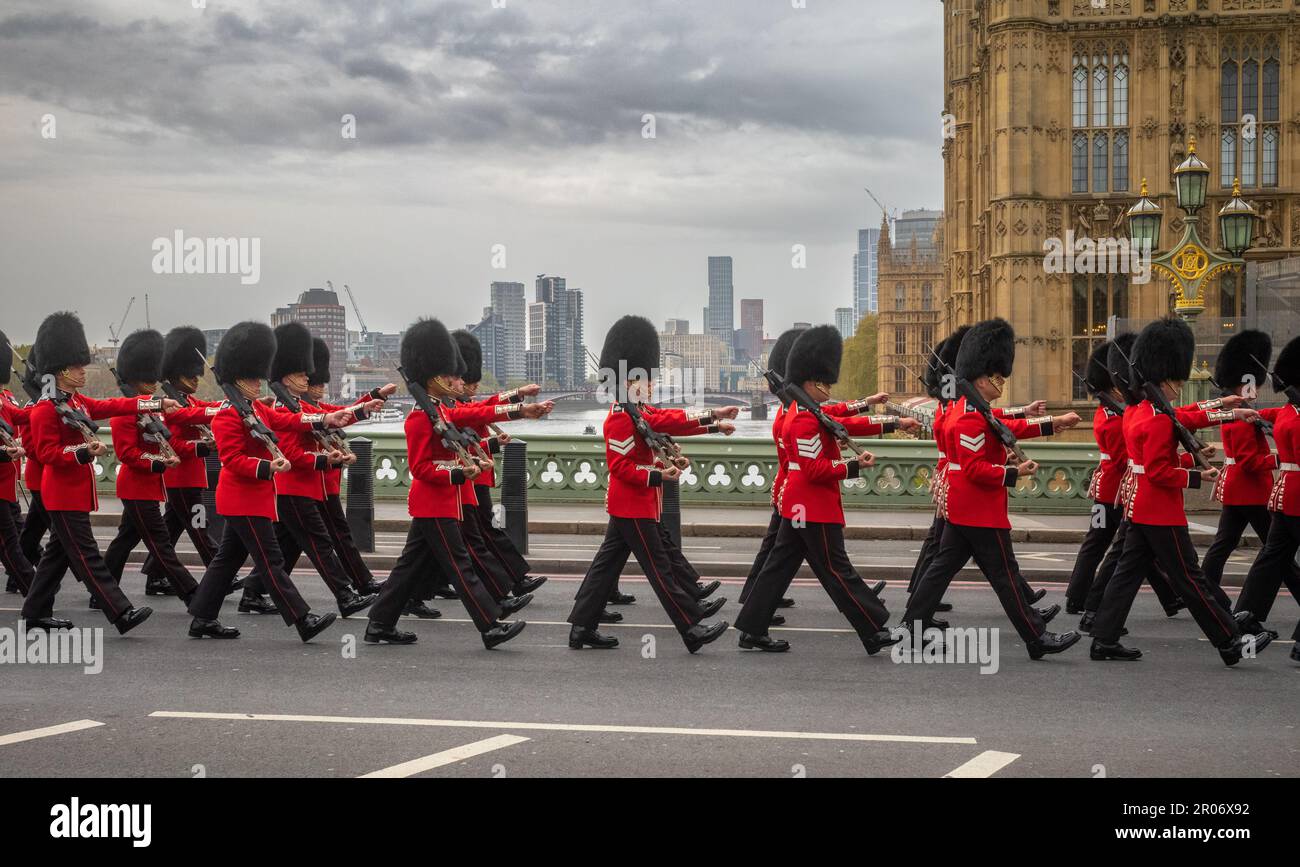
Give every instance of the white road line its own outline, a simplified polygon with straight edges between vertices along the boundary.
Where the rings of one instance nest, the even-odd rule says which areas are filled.
[[[770,627],[771,631],[812,633],[853,634],[854,630],[849,628],[785,627]],[[601,629],[612,628],[660,629],[669,630],[677,628],[672,623],[635,623],[621,622],[600,624]],[[401,615],[402,619],[413,622],[441,623],[472,624],[472,620],[468,618],[441,617],[431,620],[419,618],[413,615]],[[568,628],[572,625],[566,621],[544,621],[527,619],[528,625],[545,626],[560,626]]]
[[[206,712],[154,711],[150,717],[188,719],[328,723],[351,725],[361,724],[550,731],[749,738],[865,742],[884,742],[946,744],[977,744],[975,738],[882,734],[810,732],[734,729],[715,729],[676,727],[581,724],[374,717],[355,717],[287,714],[249,714]]]
[[[358,778],[405,778],[426,771],[520,743],[528,741],[529,738],[513,735],[499,735],[395,765],[362,775]]]
[[[989,750],[981,753],[969,761],[959,766],[945,775],[946,778],[988,778],[1020,757],[1020,754],[1016,754]]]
[[[81,720],[72,722],[14,733],[0,736],[0,746],[5,746],[26,741],[59,735],[105,725],[104,723],[91,720]]]

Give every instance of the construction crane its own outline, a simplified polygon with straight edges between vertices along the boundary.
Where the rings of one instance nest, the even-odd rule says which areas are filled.
[[[358,320],[362,341],[366,338],[369,332],[354,295],[348,284],[343,286]],[[331,280],[325,280],[326,284],[331,291],[335,291]]]
[[[115,329],[111,324],[109,328],[110,332],[110,342],[115,349],[121,340],[120,336],[126,319],[135,301],[135,296],[132,295],[121,318]]]
[[[887,217],[890,221],[896,219],[897,213],[890,214],[887,208],[869,188],[864,187],[864,189],[873,200],[880,208],[883,216]]]

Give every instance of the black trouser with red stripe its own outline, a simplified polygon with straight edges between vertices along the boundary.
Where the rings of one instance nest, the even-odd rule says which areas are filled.
[[[461,533],[475,573],[493,599],[499,602],[504,599],[514,590],[517,580],[503,561],[498,558],[491,552],[481,531],[479,520],[473,507],[466,507],[461,525]],[[444,574],[444,578],[451,577]]]
[[[494,508],[491,494],[492,488],[485,485],[478,485],[475,489],[478,504],[475,511],[480,533],[488,550],[506,566],[516,582],[526,578],[532,567],[519,551],[505,532],[494,525]]]
[[[149,553],[160,565],[166,577],[178,596],[185,598],[198,587],[188,570],[180,561],[168,536],[167,530],[158,501],[122,499],[123,512],[116,535],[105,553],[104,561],[115,580],[120,581],[126,563],[131,552],[139,542],[144,541]]]
[[[13,503],[0,502],[0,558],[3,562],[4,570],[16,583],[24,596],[29,594],[36,570],[23,552],[20,542],[20,531],[15,521]]]
[[[22,617],[27,620],[52,616],[54,603],[64,573],[70,569],[76,577],[99,602],[101,611],[113,623],[133,607],[106,566],[95,539],[88,512],[58,510],[47,512],[52,536],[44,551],[22,609]]]
[[[811,522],[798,528],[788,519],[783,518],[773,547],[736,622],[737,629],[750,634],[765,636],[781,600],[802,563],[806,560],[825,590],[864,641],[885,628],[890,613],[856,571],[845,551],[842,524]]]
[[[768,557],[775,544],[776,539],[782,520],[779,510],[774,508],[757,553],[738,598],[742,604],[747,600],[759,575],[762,571]]]
[[[1300,603],[1300,595],[1295,578],[1297,550],[1300,550],[1300,517],[1277,512],[1273,516],[1264,547],[1257,557],[1248,574],[1236,604],[1236,611],[1248,611],[1261,622],[1267,619],[1282,583],[1286,582],[1293,596]]]
[[[20,543],[23,554],[30,563],[37,563],[41,557],[41,548],[42,538],[50,526],[49,516],[44,506],[40,491],[36,490],[30,490],[30,501],[27,516],[20,537]]]
[[[1227,607],[1220,603],[1199,564],[1199,560],[1186,526],[1159,526],[1128,522],[1123,551],[1097,613],[1093,630],[1093,638],[1108,643],[1117,642],[1144,576],[1149,573],[1152,560],[1160,565],[1204,633],[1217,648],[1241,632]]]
[[[327,494],[326,499],[318,504],[327,530],[345,573],[358,593],[365,593],[367,587],[374,579],[353,539],[341,498],[339,494]]]
[[[326,528],[318,502],[308,497],[277,495],[277,521],[276,526],[277,540],[281,550],[286,574],[291,573],[301,553],[305,553],[336,599],[341,601],[352,592],[351,584],[338,557],[334,552],[332,540]]]
[[[1222,572],[1227,559],[1238,546],[1245,527],[1250,525],[1262,543],[1268,543],[1274,514],[1265,506],[1232,506],[1226,505],[1222,508],[1217,534],[1205,557],[1202,567],[1209,582],[1217,587],[1221,584]],[[1300,565],[1292,562],[1290,569],[1282,568],[1281,579],[1295,598],[1300,601]]]
[[[953,576],[973,557],[977,565],[995,591],[1004,610],[1022,640],[1028,642],[1037,640],[1047,628],[1030,601],[1015,558],[1009,529],[960,525],[948,521],[944,529],[939,550],[909,599],[903,619],[906,624],[919,620],[929,624]]]
[[[1084,607],[1086,611],[1097,611],[1100,607],[1108,586],[1115,573],[1125,546],[1131,522],[1125,518],[1121,523],[1109,550],[1098,569],[1087,596]],[[1144,577],[1152,588],[1163,607],[1168,608],[1178,603],[1179,598],[1163,565],[1159,562],[1150,562]]]
[[[203,509],[196,511],[196,506],[202,506],[202,495],[205,488],[192,487],[176,488],[167,487],[167,504],[164,514],[164,518],[168,541],[173,550],[182,532],[187,533],[205,567],[209,564],[215,555],[216,546],[208,531],[208,517]],[[141,570],[149,579],[160,579],[166,577],[166,571],[151,553],[145,560]]]
[[[478,579],[462,534],[462,523],[454,518],[413,518],[403,550],[369,613],[370,623],[378,627],[389,628],[395,626],[409,600],[418,595],[417,582],[436,570],[449,578],[476,627],[482,632],[489,630],[500,617],[500,608],[490,593]]]
[[[630,554],[635,556],[657,597],[675,626],[683,634],[702,619],[703,613],[694,593],[693,581],[688,591],[686,582],[675,574],[672,557],[664,540],[666,534],[659,522],[649,518],[623,518],[611,516],[604,539],[577,592],[574,605],[567,622],[580,627],[594,629],[609,597]]]
[[[934,558],[938,551],[946,521],[947,520],[937,512],[925,538],[919,555],[909,580],[908,589],[909,594],[915,591],[916,586]]]
[[[258,516],[225,516],[224,530],[215,556],[208,566],[188,607],[189,613],[196,618],[217,619],[222,603],[229,592],[237,572],[251,555],[253,568],[249,577],[268,592],[287,625],[294,625],[311,610],[283,568],[283,561],[272,520]]]
[[[1077,606],[1086,607],[1089,592],[1096,580],[1098,569],[1121,527],[1123,516],[1121,507],[1101,502],[1094,502],[1089,529],[1080,548],[1070,577],[1066,595],[1067,600]]]

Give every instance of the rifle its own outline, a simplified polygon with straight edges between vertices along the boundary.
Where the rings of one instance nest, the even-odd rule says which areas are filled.
[[[956,376],[955,370],[931,350],[938,364],[953,377],[956,388],[967,401],[984,419],[986,423],[1004,445],[1019,462],[1023,463],[1029,460],[1019,445],[1016,436],[1003,421],[993,414],[991,407],[974,386],[964,378]]]
[[[1267,437],[1273,437],[1273,424],[1261,415],[1254,419],[1252,423]],[[1208,381],[1216,388],[1225,393],[1230,393],[1231,390],[1225,389],[1211,376]],[[1261,369],[1267,370],[1262,364]]]
[[[99,441],[96,433],[99,428],[98,424],[83,411],[71,405],[67,397],[58,388],[53,388],[50,398],[55,410],[64,423],[78,430],[88,444]],[[34,403],[45,396],[43,391],[31,377],[25,376],[21,380],[25,391]],[[11,344],[7,344],[15,357],[22,361],[27,372],[31,372],[27,359],[21,356]]]
[[[670,435],[654,430],[645,420],[636,402],[629,400],[619,404],[628,415],[634,426],[635,430],[653,451],[657,452],[666,462],[683,470],[690,462],[682,452],[680,447]]]
[[[424,412],[439,435],[444,446],[455,454],[462,466],[469,468],[476,465],[475,460],[466,447],[463,432],[457,427],[448,424],[438,410],[423,384],[417,383],[406,374],[402,365],[397,365],[396,370],[404,381],[418,408]],[[474,441],[476,445],[478,441],[476,435]]]
[[[313,437],[326,449],[339,451],[346,455],[352,453],[345,436],[337,430],[312,430]],[[291,393],[282,382],[273,382],[269,384],[271,391],[279,402],[292,412],[302,412],[301,399]]]
[[[167,397],[176,401],[183,407],[190,407],[189,396],[176,387],[172,382],[164,380],[159,386]],[[201,437],[209,444],[215,444],[215,439],[211,429],[208,425],[197,424],[193,426],[199,429]]]
[[[170,443],[172,435],[170,430],[157,414],[151,412],[138,415],[137,424],[151,440],[158,444],[160,452],[166,460],[178,457]],[[122,378],[115,367],[110,367],[110,372],[114,377],[123,395],[129,398],[138,398],[140,393]]]
[[[1114,345],[1130,368],[1130,376],[1142,378],[1142,390],[1157,412],[1165,415],[1170,418],[1176,436],[1180,445],[1193,459],[1199,469],[1209,469],[1212,467],[1201,451],[1207,446],[1179,421],[1173,408],[1161,390],[1160,385],[1149,381],[1141,372],[1118,344]]]
[[[1122,416],[1124,412],[1124,407],[1111,395],[1096,388],[1084,377],[1077,372],[1072,370],[1073,375],[1084,385],[1089,394],[1093,396],[1108,410],[1114,414]]]
[[[263,443],[274,460],[283,460],[284,456],[278,445],[277,436],[255,413],[250,402],[240,391],[236,383],[218,381],[227,401],[240,417],[241,421],[248,427],[251,436]],[[195,353],[202,357],[205,368],[209,368],[206,358],[197,348]]]
[[[782,374],[770,369],[763,374],[777,394],[784,394],[788,399],[807,411],[812,413],[822,427],[835,438],[840,445],[850,450],[855,456],[867,450],[852,439],[843,424],[826,414],[818,403],[799,385],[789,381]]]
[[[1273,380],[1275,386],[1280,385],[1283,393],[1291,404],[1300,406],[1300,387],[1293,384],[1289,384],[1282,380],[1274,370],[1270,370],[1252,355],[1252,359],[1263,369],[1267,370],[1268,374]]]

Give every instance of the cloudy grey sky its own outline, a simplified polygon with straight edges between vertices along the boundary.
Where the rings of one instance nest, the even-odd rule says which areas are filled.
[[[880,224],[864,183],[894,208],[941,206],[941,4],[887,0],[750,0],[503,0],[410,0],[205,0],[64,0],[7,0],[0,9],[0,299],[4,331],[25,340],[51,309],[80,311],[92,339],[104,340],[131,295],[139,296],[127,328],[143,326],[143,294],[148,293],[156,328],[187,322],[210,328],[265,315],[310,285],[351,283],[372,330],[399,330],[418,315],[439,315],[454,326],[477,320],[491,280],[531,282],[537,273],[559,274],[587,292],[588,343],[598,345],[609,322],[625,312],[690,319],[696,331],[706,299],[706,256],[735,256],[736,298],[764,297],[771,334],[797,319],[830,321],[834,306],[849,306],[856,229]],[[234,276],[154,275],[152,240],[180,229],[190,236],[260,237],[261,283],[246,287]],[[790,268],[793,244],[807,245],[807,269]],[[655,114],[657,138],[642,137],[645,113]],[[356,116],[356,138],[340,134],[344,114]],[[495,244],[505,244],[506,269],[492,268]],[[41,136],[46,114],[54,115],[56,139]]]

